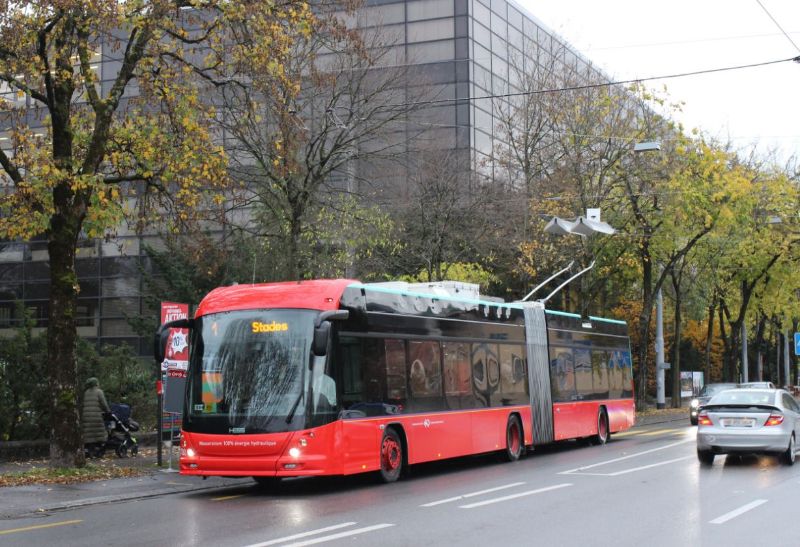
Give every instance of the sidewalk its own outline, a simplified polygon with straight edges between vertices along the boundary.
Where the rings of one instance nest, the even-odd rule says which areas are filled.
[[[200,477],[180,476],[177,472],[177,451],[173,452],[172,472],[168,472],[168,452],[163,452],[163,468],[156,467],[157,455],[155,447],[143,447],[138,456],[120,459],[111,454],[100,460],[92,460],[91,464],[100,467],[128,468],[139,475],[126,478],[117,478],[67,484],[31,484],[23,486],[0,487],[0,519],[9,519],[104,503],[132,500],[185,492],[199,491],[243,484],[253,484],[250,477],[240,479],[214,477],[204,480]],[[47,467],[47,460],[35,460],[24,462],[0,462],[0,475],[23,472]]]
[[[67,484],[37,484],[0,488],[0,519],[9,519],[97,504],[122,501],[241,485],[253,485],[251,478],[225,478],[213,477],[203,481],[200,477],[181,476],[175,472],[167,472],[168,455],[164,453],[162,468],[156,467],[156,448],[146,448],[136,458],[116,459],[112,454],[94,464],[104,466],[121,466],[135,468],[140,472],[141,476]],[[637,415],[635,427],[672,422],[688,422],[688,412],[686,408],[670,409],[659,410],[651,409]],[[0,474],[20,472],[48,465],[44,459],[30,462],[0,462]],[[177,468],[177,456],[173,456],[172,468]]]

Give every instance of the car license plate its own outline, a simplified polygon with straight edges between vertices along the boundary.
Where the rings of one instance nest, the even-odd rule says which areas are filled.
[[[753,427],[755,420],[751,418],[729,418],[721,420],[723,426],[728,427]]]

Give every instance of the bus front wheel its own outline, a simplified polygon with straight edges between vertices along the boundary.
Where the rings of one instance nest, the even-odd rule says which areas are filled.
[[[505,454],[506,459],[511,462],[519,460],[523,453],[524,449],[524,440],[522,428],[518,415],[510,415],[507,424],[506,438],[507,444]]]
[[[397,481],[401,474],[403,467],[403,449],[401,440],[396,431],[392,428],[387,428],[384,432],[381,443],[380,450],[380,475],[383,482],[388,483]]]

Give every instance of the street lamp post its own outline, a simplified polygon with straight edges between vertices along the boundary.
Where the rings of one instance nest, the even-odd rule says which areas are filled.
[[[656,335],[655,342],[656,364],[656,405],[657,409],[665,409],[665,370],[669,368],[669,364],[665,363],[664,358],[663,316],[663,300],[661,287],[658,289],[656,299]],[[633,149],[635,153],[650,152],[657,152],[661,150],[661,145],[660,141],[643,142],[635,143]],[[643,362],[640,366],[641,370],[646,370],[646,366]]]

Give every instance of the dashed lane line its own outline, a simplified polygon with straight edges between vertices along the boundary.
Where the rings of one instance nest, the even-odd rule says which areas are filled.
[[[265,547],[299,539],[327,532],[356,525],[356,522],[346,522],[327,527],[300,533],[255,544],[248,545],[247,547]]]
[[[517,482],[479,491],[461,495],[420,505],[420,507],[431,507],[460,500],[485,494],[522,485],[526,482]]]
[[[395,524],[387,523],[383,523],[338,533],[291,544],[284,546],[285,547],[303,547],[335,540],[356,535],[370,532],[386,528],[395,526]]]
[[[572,483],[565,483],[556,485],[510,495],[498,498],[491,499],[460,506],[459,507],[463,509],[470,509],[496,503],[498,503],[522,497],[528,496],[572,486]]]
[[[324,536],[311,538],[320,534],[353,526],[357,524],[356,522],[347,522],[343,523],[279,538],[260,543],[250,545],[246,547],[263,547],[280,544],[284,547],[302,547],[326,542],[395,526],[395,524],[385,523],[348,530]],[[303,541],[288,543],[302,538],[310,538]]]
[[[712,524],[722,524],[755,508],[769,501],[765,499],[758,499],[745,505],[709,521]]]
[[[689,438],[648,450],[631,454],[617,458],[596,463],[564,471],[557,473],[562,475],[569,474],[581,473],[586,470],[605,465],[621,461],[659,451],[690,442],[694,442],[695,438]]]

